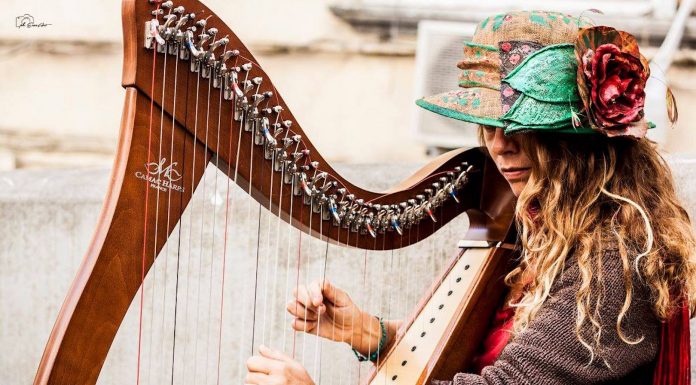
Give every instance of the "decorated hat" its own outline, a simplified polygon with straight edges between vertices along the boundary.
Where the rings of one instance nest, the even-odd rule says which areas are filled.
[[[478,24],[472,40],[464,42],[464,58],[457,64],[461,71],[458,89],[422,98],[416,102],[419,106],[436,113],[463,121],[504,128],[505,134],[533,131],[586,134],[599,133],[609,136],[630,136],[641,139],[652,125],[644,119],[645,86],[650,74],[648,62],[639,52],[636,39],[628,33],[604,26],[593,26],[585,19],[553,12],[535,11],[519,11],[489,17]],[[668,93],[668,106],[676,108],[670,91]]]

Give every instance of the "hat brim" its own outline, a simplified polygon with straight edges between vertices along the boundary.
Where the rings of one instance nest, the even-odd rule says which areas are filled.
[[[468,122],[497,127],[504,127],[505,125],[503,121],[499,119],[501,108],[499,91],[481,87],[470,88],[453,90],[446,92],[422,98],[416,101],[417,105],[429,111],[451,118]]]

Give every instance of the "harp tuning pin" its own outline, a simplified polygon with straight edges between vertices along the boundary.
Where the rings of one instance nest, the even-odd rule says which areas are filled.
[[[355,195],[353,194],[348,194],[346,197],[347,200],[352,201],[355,199]]]
[[[365,221],[365,225],[368,232],[373,238],[376,238],[377,236],[376,232],[373,227],[371,223],[371,218],[369,218]]]
[[[324,184],[321,189],[322,193],[326,193],[329,189],[336,187],[338,183],[335,181],[331,181],[329,182]]]
[[[228,44],[229,40],[226,36],[225,38],[220,39],[211,44],[209,48],[211,51],[216,49],[221,46]],[[207,32],[209,32],[213,29],[211,29]]]
[[[402,209],[406,209],[408,206],[409,205],[405,202],[401,202],[400,204],[399,202],[399,207]]]
[[[440,177],[439,179],[442,185],[446,184],[448,180],[446,177]]]
[[[269,130],[269,122],[268,118],[264,117],[262,119],[262,131],[267,143],[268,144],[274,146],[277,144],[277,143],[276,139],[272,136]]]
[[[253,84],[257,85],[258,86],[263,82],[263,78],[261,77],[256,77],[252,79]],[[249,64],[251,63],[246,63]]]
[[[456,190],[455,190],[453,185],[449,184],[447,190],[448,194],[453,198],[456,203],[460,203],[460,202],[456,194]]]
[[[267,107],[261,110],[262,113],[266,115],[270,115],[272,113],[272,109]],[[275,127],[276,125],[277,124],[272,125]]]
[[[414,206],[418,203],[417,202],[415,199],[409,199],[408,202],[409,205]]]
[[[429,188],[428,188],[424,190],[427,195],[432,196],[433,194],[433,190]]]
[[[337,211],[337,207],[335,202],[335,198],[333,196],[329,198],[328,203],[328,207],[330,214],[333,218],[336,223],[340,223],[341,219]]]
[[[319,162],[317,161],[312,161],[310,164],[311,167],[316,170],[319,166]],[[309,150],[305,150],[303,151],[307,151],[307,154],[309,154]]]
[[[419,195],[416,195],[416,199],[421,200],[419,201],[423,201],[425,200],[425,196],[421,194],[417,194]]]
[[[281,113],[283,111],[283,107],[279,105],[275,105],[277,106],[272,107],[273,112],[277,114]]]
[[[391,216],[390,220],[392,227],[396,230],[399,235],[403,235],[403,231],[399,222],[398,218],[399,217],[395,214]]]
[[[258,106],[258,104],[265,100],[265,99],[264,95],[260,94],[254,94],[252,97],[254,106]]]
[[[291,138],[286,138],[288,137],[284,138],[283,139],[283,145],[284,149],[286,149],[290,147],[294,142]]]
[[[436,190],[440,188],[440,183],[436,182],[435,182],[430,185]]]
[[[165,9],[169,9],[173,7],[173,2],[171,1],[164,1],[160,6],[160,7]]]
[[[454,169],[454,172],[458,172],[457,173],[462,171],[462,168],[460,166],[456,166]]]
[[[303,191],[307,196],[311,196],[312,194],[312,192],[308,185],[307,181],[307,177],[305,173],[301,173],[300,176],[301,187]]]
[[[373,208],[377,211],[379,211],[382,207],[382,205],[380,204],[373,204]]]
[[[218,33],[218,29],[216,28],[209,28],[208,31],[209,34],[214,36],[215,35]]]
[[[176,14],[183,14],[185,10],[186,9],[182,6],[177,6],[179,7],[174,8],[172,12]]]
[[[205,27],[207,23],[207,18],[205,19],[201,19],[196,22],[195,25],[200,28],[205,28]]]
[[[425,208],[426,213],[427,213],[433,222],[437,222],[437,220],[432,211],[432,207],[431,207],[430,203],[426,203]]]
[[[266,99],[270,99],[273,95],[273,92],[271,91],[267,91],[263,93],[263,94]]]
[[[283,125],[288,129],[290,129],[292,126],[293,122],[290,120],[285,120],[284,122],[283,120]]]
[[[253,65],[251,64],[253,63],[246,63],[242,65],[241,68],[243,71],[247,72],[251,70]]]
[[[151,12],[152,15],[156,17],[163,14],[165,12],[161,9],[156,9]]]

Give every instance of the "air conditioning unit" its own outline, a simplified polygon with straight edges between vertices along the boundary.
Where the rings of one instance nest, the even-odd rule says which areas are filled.
[[[418,26],[418,33],[415,70],[415,88],[416,98],[439,93],[458,88],[458,77],[461,70],[456,66],[463,56],[463,41],[472,37],[477,24],[436,21],[419,21]],[[479,145],[475,125],[442,116],[415,106],[414,124],[416,137],[432,150],[465,147],[475,147]]]

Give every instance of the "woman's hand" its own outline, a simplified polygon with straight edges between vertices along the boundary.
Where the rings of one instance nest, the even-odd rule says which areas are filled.
[[[328,280],[313,282],[307,286],[301,285],[293,291],[294,297],[287,305],[288,312],[295,317],[292,324],[293,330],[302,331],[335,341],[349,343],[358,336],[362,330],[363,313],[352,300],[346,292],[333,286]]]
[[[248,372],[245,380],[245,384],[263,385],[314,385],[314,383],[304,367],[299,363],[281,352],[266,347],[262,345],[259,348],[259,355],[252,356],[246,361]]]
[[[354,303],[346,292],[334,286],[328,280],[313,282],[307,286],[300,286],[294,290],[294,298],[287,306],[288,312],[295,317],[292,324],[293,329],[317,335],[330,340],[347,343],[363,355],[368,356],[378,347],[382,334],[380,323],[378,319],[363,311]],[[387,345],[401,324],[401,321],[385,321],[387,332]]]

